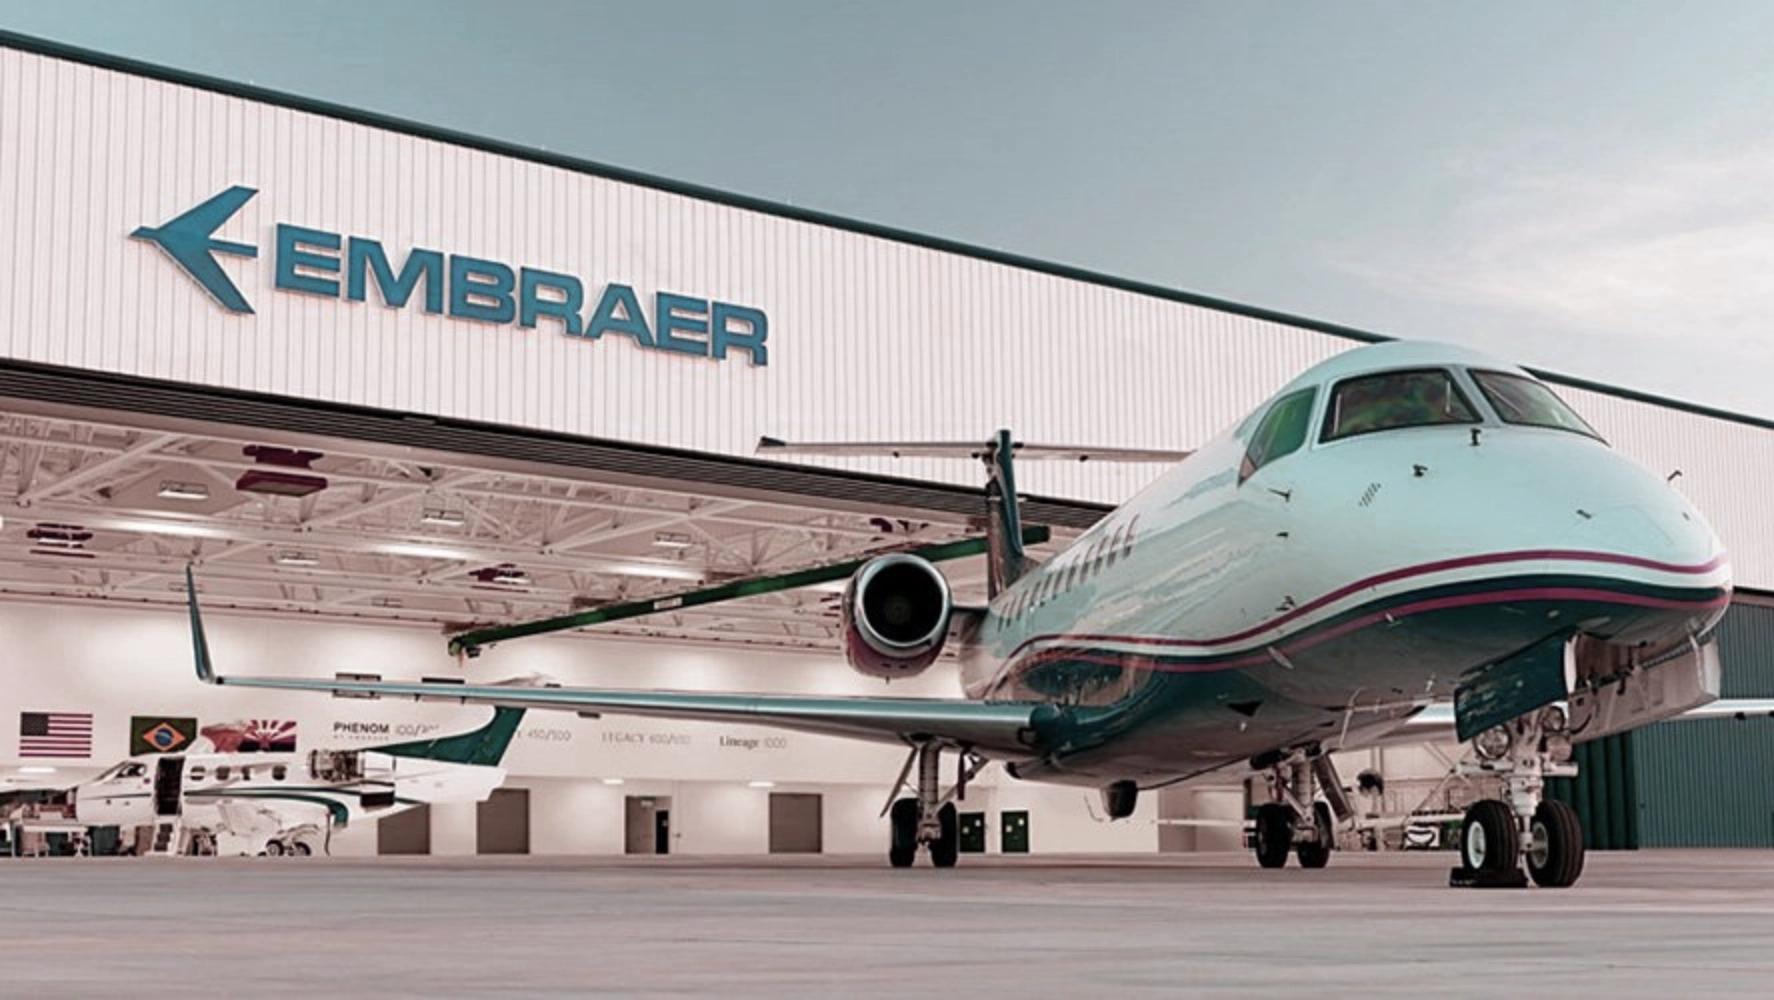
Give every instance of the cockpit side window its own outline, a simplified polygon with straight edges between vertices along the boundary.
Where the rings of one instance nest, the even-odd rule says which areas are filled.
[[[1306,388],[1283,397],[1271,406],[1254,431],[1240,467],[1239,481],[1242,482],[1264,466],[1299,449],[1304,444],[1309,433],[1312,407],[1317,388]]]
[[[1543,383],[1523,376],[1503,372],[1471,370],[1472,378],[1505,423],[1566,430],[1602,440],[1600,435]]]
[[[1480,417],[1448,372],[1440,369],[1422,369],[1378,373],[1350,378],[1337,383],[1326,412],[1322,440],[1327,441],[1362,434],[1402,428],[1446,424],[1468,424],[1480,422]]]

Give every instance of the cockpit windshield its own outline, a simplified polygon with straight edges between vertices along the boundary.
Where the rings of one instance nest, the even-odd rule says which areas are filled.
[[[1534,379],[1509,373],[1473,370],[1472,377],[1503,421],[1507,423],[1565,430],[1601,439],[1600,435],[1547,387]]]
[[[1350,436],[1392,429],[1442,424],[1466,424],[1479,422],[1480,417],[1447,371],[1440,369],[1423,369],[1379,373],[1351,378],[1338,383],[1326,412],[1323,439],[1327,441]]]

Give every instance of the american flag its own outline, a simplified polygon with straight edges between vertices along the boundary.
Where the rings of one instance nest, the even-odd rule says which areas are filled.
[[[90,757],[92,750],[93,716],[89,713],[45,712],[21,712],[19,731],[19,756],[24,757],[48,757],[79,758]]]

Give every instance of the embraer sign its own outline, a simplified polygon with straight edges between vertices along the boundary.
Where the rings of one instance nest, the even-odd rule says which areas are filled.
[[[641,347],[725,360],[732,351],[744,351],[753,366],[767,365],[768,319],[760,309],[661,291],[654,294],[650,318],[630,285],[609,282],[589,308],[584,283],[571,275],[423,248],[409,248],[396,269],[381,241],[278,222],[273,243],[273,269],[276,289],[363,302],[373,282],[383,303],[405,309],[417,294],[422,311],[483,322],[535,328],[545,321],[558,324],[565,335],[597,339],[607,334],[631,338]],[[215,238],[213,233],[256,195],[256,188],[233,186],[158,227],[141,226],[130,235],[156,244],[227,311],[252,314],[253,308],[216,259],[217,253],[256,259],[259,247]]]

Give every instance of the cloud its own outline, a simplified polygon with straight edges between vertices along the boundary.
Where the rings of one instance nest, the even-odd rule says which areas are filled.
[[[1739,148],[1636,156],[1607,167],[1582,162],[1558,168],[1522,169],[1518,157],[1450,163],[1455,188],[1464,189],[1442,218],[1419,230],[1379,234],[1379,239],[1338,248],[1336,265],[1392,295],[1459,306],[1479,306],[1511,313],[1537,325],[1663,344],[1700,338],[1723,355],[1766,357],[1774,369],[1774,142]]]

